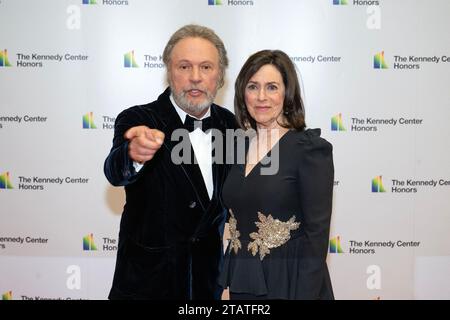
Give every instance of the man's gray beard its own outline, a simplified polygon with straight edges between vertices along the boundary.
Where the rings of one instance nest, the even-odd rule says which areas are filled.
[[[212,94],[211,93],[201,90],[206,93],[206,99],[201,103],[194,103],[190,101],[186,98],[186,94],[185,90],[178,94],[177,92],[173,91],[172,90],[173,97],[178,106],[183,109],[186,113],[194,115],[200,114],[205,110],[210,107],[213,102],[215,98],[215,94],[216,93]]]

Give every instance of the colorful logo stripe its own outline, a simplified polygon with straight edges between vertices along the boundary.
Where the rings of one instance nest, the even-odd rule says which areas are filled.
[[[129,52],[124,55],[124,67],[127,68],[138,68],[138,66],[135,60],[134,51],[134,50],[130,52]]]
[[[94,123],[93,112],[90,112],[88,113],[82,117],[83,123],[83,129],[95,129],[97,128]]]
[[[13,189],[13,187],[11,183],[10,178],[9,172],[6,172],[0,175],[0,189]]]
[[[341,253],[345,252],[342,249],[340,240],[340,236],[338,236],[336,237],[331,239],[329,243],[330,244],[329,251],[331,253]]]
[[[2,300],[12,300],[12,291],[9,291],[3,294],[2,295]]]
[[[7,49],[3,49],[5,50],[0,51],[0,67],[11,67],[11,65],[8,59],[8,54]]]
[[[372,180],[372,191],[373,193],[386,192],[386,191],[383,185],[382,180],[382,175],[378,176],[373,179]]]
[[[348,5],[348,1],[346,0],[333,0],[333,5]]]
[[[83,238],[83,250],[86,251],[96,251],[97,249],[97,248],[94,242],[94,238],[92,233],[84,237]]]
[[[388,69],[388,67],[385,61],[384,55],[384,51],[383,51],[379,53],[377,53],[374,57],[374,69]]]
[[[331,118],[331,130],[334,131],[346,131],[345,127],[343,126],[342,115],[340,112],[339,114]]]

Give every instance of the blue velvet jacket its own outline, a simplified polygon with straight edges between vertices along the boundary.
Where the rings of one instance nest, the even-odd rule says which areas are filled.
[[[104,168],[105,175],[113,186],[125,186],[126,200],[120,226],[118,251],[113,282],[109,299],[219,299],[222,292],[217,283],[223,258],[222,237],[226,211],[220,196],[222,186],[229,168],[226,164],[212,163],[214,188],[212,200],[208,195],[199,166],[195,164],[174,164],[171,159],[171,151],[178,142],[171,140],[171,134],[175,129],[182,128],[183,124],[169,98],[171,88],[167,88],[154,102],[129,108],[117,116],[112,149],[105,161]],[[165,133],[165,141],[152,160],[147,162],[137,174],[128,155],[128,141],[124,139],[124,134],[130,127],[143,125],[160,130]],[[211,108],[212,127],[220,130],[223,135],[223,154],[226,154],[225,130],[237,128],[234,116],[230,111],[213,104]]]

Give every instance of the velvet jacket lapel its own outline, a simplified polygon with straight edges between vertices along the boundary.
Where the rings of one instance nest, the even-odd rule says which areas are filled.
[[[218,198],[224,181],[226,177],[226,163],[225,165],[226,157],[226,139],[225,135],[226,133],[227,125],[222,117],[220,117],[217,106],[213,104],[211,107],[211,111],[212,127],[221,134],[222,144],[217,144],[217,147],[221,147],[222,150],[216,150],[213,143],[213,160],[216,159],[216,161],[213,161],[212,168],[213,173],[214,191],[213,198]],[[216,158],[218,152],[221,153],[220,157]]]
[[[216,150],[213,143],[213,147],[212,151],[213,161],[212,168],[214,189],[212,198],[194,233],[194,237],[201,237],[205,236],[212,225],[216,223],[217,220],[226,217],[226,211],[222,207],[220,194],[227,174],[227,165],[225,164],[226,146],[226,142],[225,135],[227,126],[223,119],[220,115],[217,106],[213,104],[211,107],[212,128],[216,129],[216,135],[220,133],[223,144],[215,144],[223,150]],[[219,161],[215,157],[217,152],[220,152]]]
[[[158,98],[159,102],[157,105],[160,110],[157,110],[156,114],[160,115],[162,124],[161,129],[165,135],[164,146],[170,154],[173,149],[180,141],[172,141],[171,137],[174,130],[184,128],[183,123],[171,102],[169,97],[170,95],[170,88],[167,88],[165,92]],[[180,167],[193,189],[196,195],[200,206],[202,207],[203,211],[206,211],[209,205],[210,201],[206,186],[199,166],[193,162],[194,152],[192,146],[190,146],[190,151],[192,156],[190,164],[183,163],[178,166]]]
[[[226,141],[225,137],[227,125],[224,119],[220,116],[219,107],[213,104],[211,107],[211,112],[212,128],[217,129],[216,134],[220,132],[223,143],[217,145],[222,148],[221,152],[223,156],[222,162],[217,164],[215,160],[212,165],[213,183],[214,187],[212,199],[210,199],[203,178],[200,168],[197,163],[185,164],[185,163],[178,165],[184,174],[195,192],[200,205],[204,213],[199,225],[196,233],[200,235],[204,226],[214,222],[216,218],[221,216],[221,212],[217,212],[217,208],[220,203],[220,192],[226,176],[226,165],[224,164],[226,152]],[[167,88],[165,92],[159,96],[158,110],[156,114],[160,115],[161,129],[166,136],[164,146],[170,154],[179,141],[171,141],[172,132],[177,129],[183,128],[183,124],[170,100],[170,88]],[[194,155],[194,152],[191,145],[191,155]],[[218,151],[213,148],[213,154]]]

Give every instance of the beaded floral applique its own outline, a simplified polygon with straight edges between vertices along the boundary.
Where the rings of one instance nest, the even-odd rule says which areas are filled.
[[[229,224],[230,238],[230,242],[231,240],[230,247],[230,251],[234,249],[235,254],[237,254],[238,250],[242,248],[241,243],[239,239],[240,235],[240,233],[237,229],[237,222],[231,209],[229,210],[230,214]]]
[[[261,262],[265,256],[270,253],[270,249],[278,247],[286,243],[290,238],[290,231],[295,230],[299,228],[300,222],[295,222],[295,215],[290,218],[287,222],[283,222],[277,219],[273,219],[271,215],[266,216],[260,212],[258,212],[258,217],[260,221],[255,223],[259,230],[250,234],[250,238],[254,240],[248,244],[248,249],[254,257],[259,252]]]

